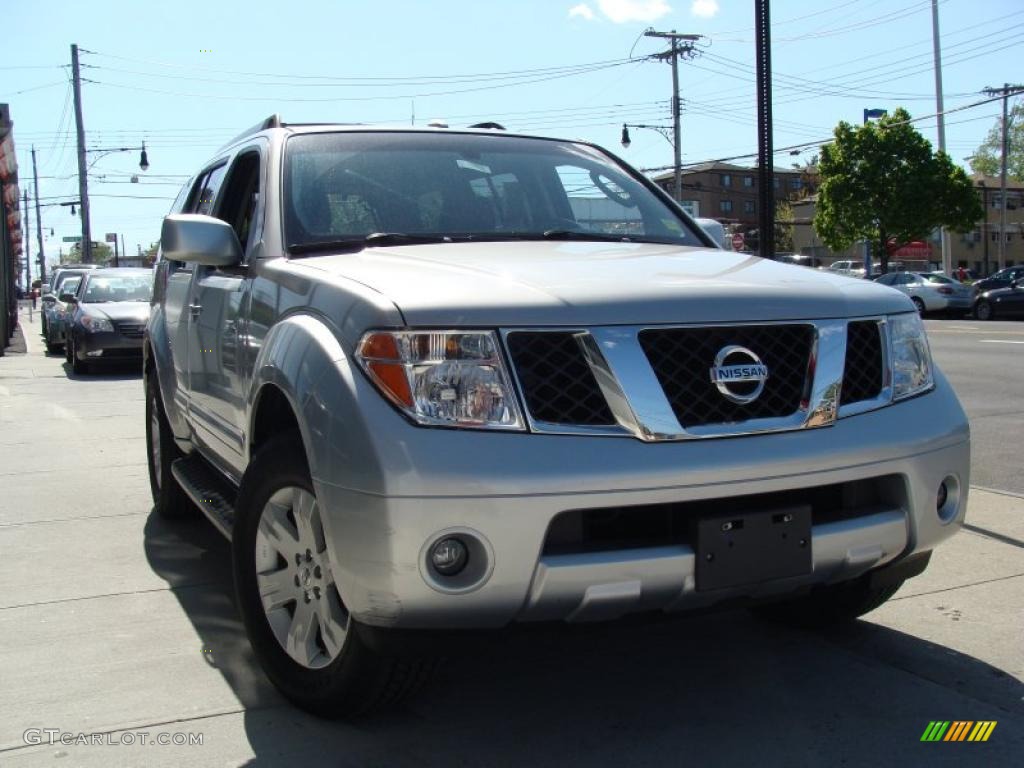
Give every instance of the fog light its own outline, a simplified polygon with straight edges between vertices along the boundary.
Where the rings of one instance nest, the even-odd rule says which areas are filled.
[[[936,509],[939,511],[943,510],[948,500],[948,489],[946,483],[942,482],[938,489],[936,501]]]
[[[453,576],[461,572],[466,566],[468,562],[468,551],[464,543],[456,538],[444,538],[435,544],[431,552],[431,563],[434,569],[438,574],[446,576]]]

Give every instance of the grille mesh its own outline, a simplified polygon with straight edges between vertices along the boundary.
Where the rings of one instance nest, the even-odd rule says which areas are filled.
[[[552,423],[591,426],[615,425],[615,420],[573,334],[569,332],[524,332],[511,332],[507,337],[507,344],[521,384],[528,409],[535,420]]]
[[[882,344],[879,324],[875,321],[856,321],[848,324],[847,345],[840,401],[842,405],[874,399],[881,393],[883,373],[882,368]]]
[[[685,428],[710,424],[737,422],[758,418],[786,417],[794,413],[801,407],[814,333],[813,326],[798,324],[785,325],[735,326],[644,330],[639,335],[640,343],[681,425]],[[754,402],[743,405],[728,401],[710,380],[710,372],[718,351],[729,345],[740,345],[754,352],[768,368],[769,374],[762,393]],[[742,385],[736,384],[733,391],[742,392]]]

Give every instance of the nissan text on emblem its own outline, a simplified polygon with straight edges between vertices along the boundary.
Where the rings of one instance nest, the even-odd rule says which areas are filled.
[[[716,355],[713,366],[710,370],[710,377],[720,393],[731,402],[742,405],[751,403],[757,399],[763,391],[768,375],[768,369],[756,354],[744,347],[736,345],[730,345],[721,349]]]

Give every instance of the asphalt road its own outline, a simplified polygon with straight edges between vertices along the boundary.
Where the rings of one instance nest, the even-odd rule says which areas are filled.
[[[926,324],[934,359],[952,383],[970,419],[972,432],[972,485],[1024,494],[1024,333],[1024,322],[1000,321],[986,323],[960,319],[927,319]]]
[[[321,722],[298,711],[278,697],[256,665],[233,603],[227,544],[203,518],[171,524],[153,516],[144,459],[144,406],[140,375],[130,368],[82,378],[69,373],[61,358],[44,356],[38,336],[29,335],[30,352],[0,360],[0,766],[340,765],[345,766],[587,766],[748,765],[770,766],[953,765],[1018,766],[1024,750],[1024,498],[971,489],[968,527],[936,552],[929,569],[881,608],[843,632],[815,633],[760,622],[741,611],[687,617],[654,626],[602,625],[588,629],[546,628],[514,636],[502,635],[450,657],[433,686],[396,713],[351,723]],[[1007,395],[996,387],[976,392],[980,369],[1007,356],[1005,349],[957,328],[974,323],[932,321],[934,350],[980,423],[975,428],[976,456],[1016,450],[990,414]],[[998,722],[987,743],[921,743],[921,734],[934,719]],[[161,733],[201,736],[203,745],[152,745]],[[71,744],[48,744],[44,728],[71,734]],[[973,363],[954,362],[961,345]]]

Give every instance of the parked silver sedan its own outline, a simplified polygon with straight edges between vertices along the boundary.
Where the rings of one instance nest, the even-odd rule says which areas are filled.
[[[968,286],[962,284],[944,275],[909,272],[896,272],[883,275],[876,279],[878,283],[892,287],[909,296],[920,313],[938,311],[971,310],[973,301],[973,290]]]

